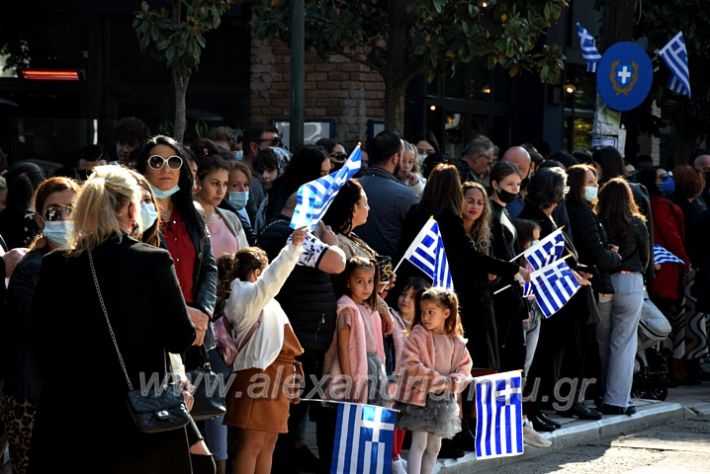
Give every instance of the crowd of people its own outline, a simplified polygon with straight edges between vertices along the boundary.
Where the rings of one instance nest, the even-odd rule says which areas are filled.
[[[431,473],[437,457],[459,457],[474,448],[475,412],[470,382],[479,375],[520,369],[525,377],[523,435],[526,444],[545,448],[552,443],[539,433],[560,428],[548,413],[584,419],[636,413],[631,399],[639,323],[644,311],[660,309],[673,326],[669,342],[670,386],[704,379],[701,361],[708,356],[708,316],[710,306],[710,208],[710,152],[701,151],[670,171],[639,158],[636,169],[614,147],[544,156],[528,143],[502,151],[486,136],[476,136],[456,159],[442,153],[433,135],[407,143],[394,131],[383,131],[367,142],[361,172],[344,184],[316,229],[290,227],[299,186],[342,168],[349,154],[344,144],[330,138],[300,147],[292,154],[282,147],[276,128],[250,127],[240,139],[224,126],[188,146],[149,131],[138,118],[119,121],[114,158],[96,144],[82,149],[75,163],[49,176],[33,161],[12,163],[3,175],[7,193],[0,216],[3,269],[0,376],[0,416],[14,474],[53,472],[61,462],[78,471],[117,473],[162,472],[209,473],[330,472],[337,415],[335,402],[369,403],[399,410],[392,461],[393,472]],[[581,288],[563,308],[547,319],[524,286],[531,273],[522,252],[561,229],[565,238],[564,256]],[[136,429],[126,404],[126,393],[153,377],[172,381],[192,415],[184,427],[147,435]],[[407,260],[392,271],[430,216],[438,221],[455,291],[436,287]],[[224,411],[208,417],[197,415],[194,372],[207,369],[223,380]],[[684,262],[654,264],[654,243]],[[317,457],[305,441],[308,420],[315,422]],[[88,436],[66,436],[74,427]]]

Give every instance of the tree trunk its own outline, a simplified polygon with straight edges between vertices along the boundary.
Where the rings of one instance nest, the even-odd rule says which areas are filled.
[[[186,126],[186,95],[189,77],[180,77],[173,69],[173,81],[175,92],[175,110],[174,129],[173,136],[177,142],[182,142]]]
[[[404,134],[405,102],[406,88],[407,84],[392,78],[385,77],[385,129],[396,131],[401,134]]]

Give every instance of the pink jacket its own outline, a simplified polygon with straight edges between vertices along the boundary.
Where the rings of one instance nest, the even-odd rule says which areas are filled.
[[[420,325],[416,325],[411,331],[405,342],[399,371],[400,379],[396,400],[406,403],[419,406],[425,406],[428,393],[447,391],[451,393],[461,393],[472,380],[471,374],[472,362],[470,355],[466,347],[466,339],[455,335],[454,353],[452,359],[457,362],[454,371],[449,374],[440,374],[434,369],[435,357],[435,349],[432,333]]]
[[[365,336],[366,328],[362,320],[360,309],[354,301],[347,296],[342,296],[338,301],[337,313],[339,319],[343,317],[343,313],[347,311],[354,315],[350,333],[350,339],[348,344],[351,369],[352,374],[343,374],[340,365],[338,354],[338,339],[337,328],[341,324],[336,324],[336,332],[329,348],[325,355],[324,368],[323,374],[332,377],[326,388],[326,395],[328,399],[337,400],[346,400],[358,403],[367,403],[368,393],[368,380],[367,347]],[[382,336],[382,328],[381,317],[377,311],[371,311],[369,315],[376,335],[377,345],[377,352],[384,364],[385,358]]]

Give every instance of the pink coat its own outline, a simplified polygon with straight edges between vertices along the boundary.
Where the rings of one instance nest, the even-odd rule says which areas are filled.
[[[362,320],[360,309],[354,301],[347,296],[342,296],[338,301],[337,311],[339,320],[344,316],[344,312],[349,312],[352,318],[349,344],[348,342],[351,374],[343,374],[340,365],[338,354],[338,338],[337,329],[330,346],[325,355],[323,375],[332,377],[326,387],[326,395],[328,399],[337,400],[345,400],[357,403],[367,403],[368,393],[368,370],[367,357],[366,328]],[[384,364],[385,359],[384,348],[382,338],[382,328],[381,317],[377,311],[370,311],[369,316],[371,320],[377,343],[377,352]],[[340,323],[335,326],[340,328]]]
[[[419,406],[425,406],[428,393],[447,391],[451,393],[461,393],[471,381],[472,360],[466,346],[466,340],[459,336],[455,336],[454,354],[451,360],[458,361],[452,373],[448,374],[441,374],[434,369],[435,359],[435,349],[432,333],[420,325],[416,325],[411,331],[405,342],[399,371],[400,379],[396,400],[406,403]]]

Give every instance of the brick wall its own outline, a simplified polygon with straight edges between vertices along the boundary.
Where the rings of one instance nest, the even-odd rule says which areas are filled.
[[[306,53],[305,64],[305,118],[335,119],[337,139],[345,142],[347,148],[366,138],[368,119],[384,120],[384,83],[380,75],[365,66],[339,55],[333,55],[326,60],[319,58],[315,52]],[[251,56],[251,102],[250,115],[252,123],[270,123],[274,117],[288,117],[290,112],[291,89],[290,76],[290,52],[288,46],[279,40],[275,40],[271,43],[253,38]]]

